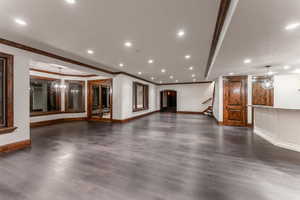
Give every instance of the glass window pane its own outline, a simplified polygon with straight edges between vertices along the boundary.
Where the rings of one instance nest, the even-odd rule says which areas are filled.
[[[135,106],[139,109],[140,108],[144,108],[144,86],[141,85],[137,85],[137,90],[136,88],[137,94],[136,93],[137,97],[137,106]]]
[[[30,111],[33,112],[48,112],[59,111],[59,96],[60,90],[54,87],[55,84],[60,82],[52,80],[50,80],[36,79],[32,78],[31,80],[30,78]]]
[[[5,60],[4,60],[0,58],[0,125],[4,125],[5,123],[5,116],[4,111],[5,113],[4,107],[5,109],[5,101],[4,103],[5,96],[4,98],[5,92],[4,94],[5,88],[4,90],[5,85],[4,81],[5,79],[4,75],[5,75],[4,71],[5,67]]]
[[[83,103],[84,105],[83,98],[83,87],[81,83],[74,83],[70,82],[69,84],[68,97],[68,102],[67,109],[71,111],[78,111],[76,112],[83,111],[84,109]]]

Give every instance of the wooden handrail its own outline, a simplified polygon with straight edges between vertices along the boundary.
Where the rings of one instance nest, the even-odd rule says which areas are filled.
[[[211,96],[210,98],[203,102],[202,103],[202,104],[206,104],[207,103],[213,99]]]

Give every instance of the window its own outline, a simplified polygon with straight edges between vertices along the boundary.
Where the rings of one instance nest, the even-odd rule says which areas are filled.
[[[13,125],[14,122],[13,117],[14,116],[13,111],[13,103],[14,105],[13,98],[13,56],[4,53],[0,53],[0,134],[8,133],[11,132],[16,129]]]
[[[59,113],[60,111],[60,89],[54,86],[57,84],[60,84],[60,80],[42,77],[32,76],[30,78],[30,108],[31,116],[42,115],[44,115],[54,113]]]
[[[149,87],[150,86],[146,85],[137,82],[133,82],[133,110],[134,112],[143,110],[147,110],[148,109]]]
[[[84,96],[85,90],[84,81],[76,81],[66,80],[65,83],[67,86],[67,88],[65,98],[65,111],[68,112],[84,112],[85,110],[85,94]]]

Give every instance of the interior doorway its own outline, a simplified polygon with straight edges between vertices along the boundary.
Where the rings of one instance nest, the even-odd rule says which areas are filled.
[[[177,112],[177,92],[173,90],[165,90],[160,92],[160,111],[163,112]]]
[[[224,125],[235,126],[247,126],[247,77],[245,76],[239,76],[235,77],[224,77],[224,94],[223,99],[224,105],[223,110],[223,120]]]
[[[112,121],[112,80],[110,79],[106,79],[104,80],[96,80],[88,81],[88,119],[90,120],[111,121]]]

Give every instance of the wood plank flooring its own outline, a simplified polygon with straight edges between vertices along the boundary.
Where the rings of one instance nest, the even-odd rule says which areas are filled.
[[[26,150],[5,154],[0,154],[0,200],[7,200],[300,200],[300,153],[286,150],[273,146],[259,137],[252,134],[252,129],[247,128],[225,127],[218,126],[213,119],[201,115],[163,114],[158,113],[124,124],[115,124],[92,122],[75,122],[31,129],[32,143],[32,148]]]

